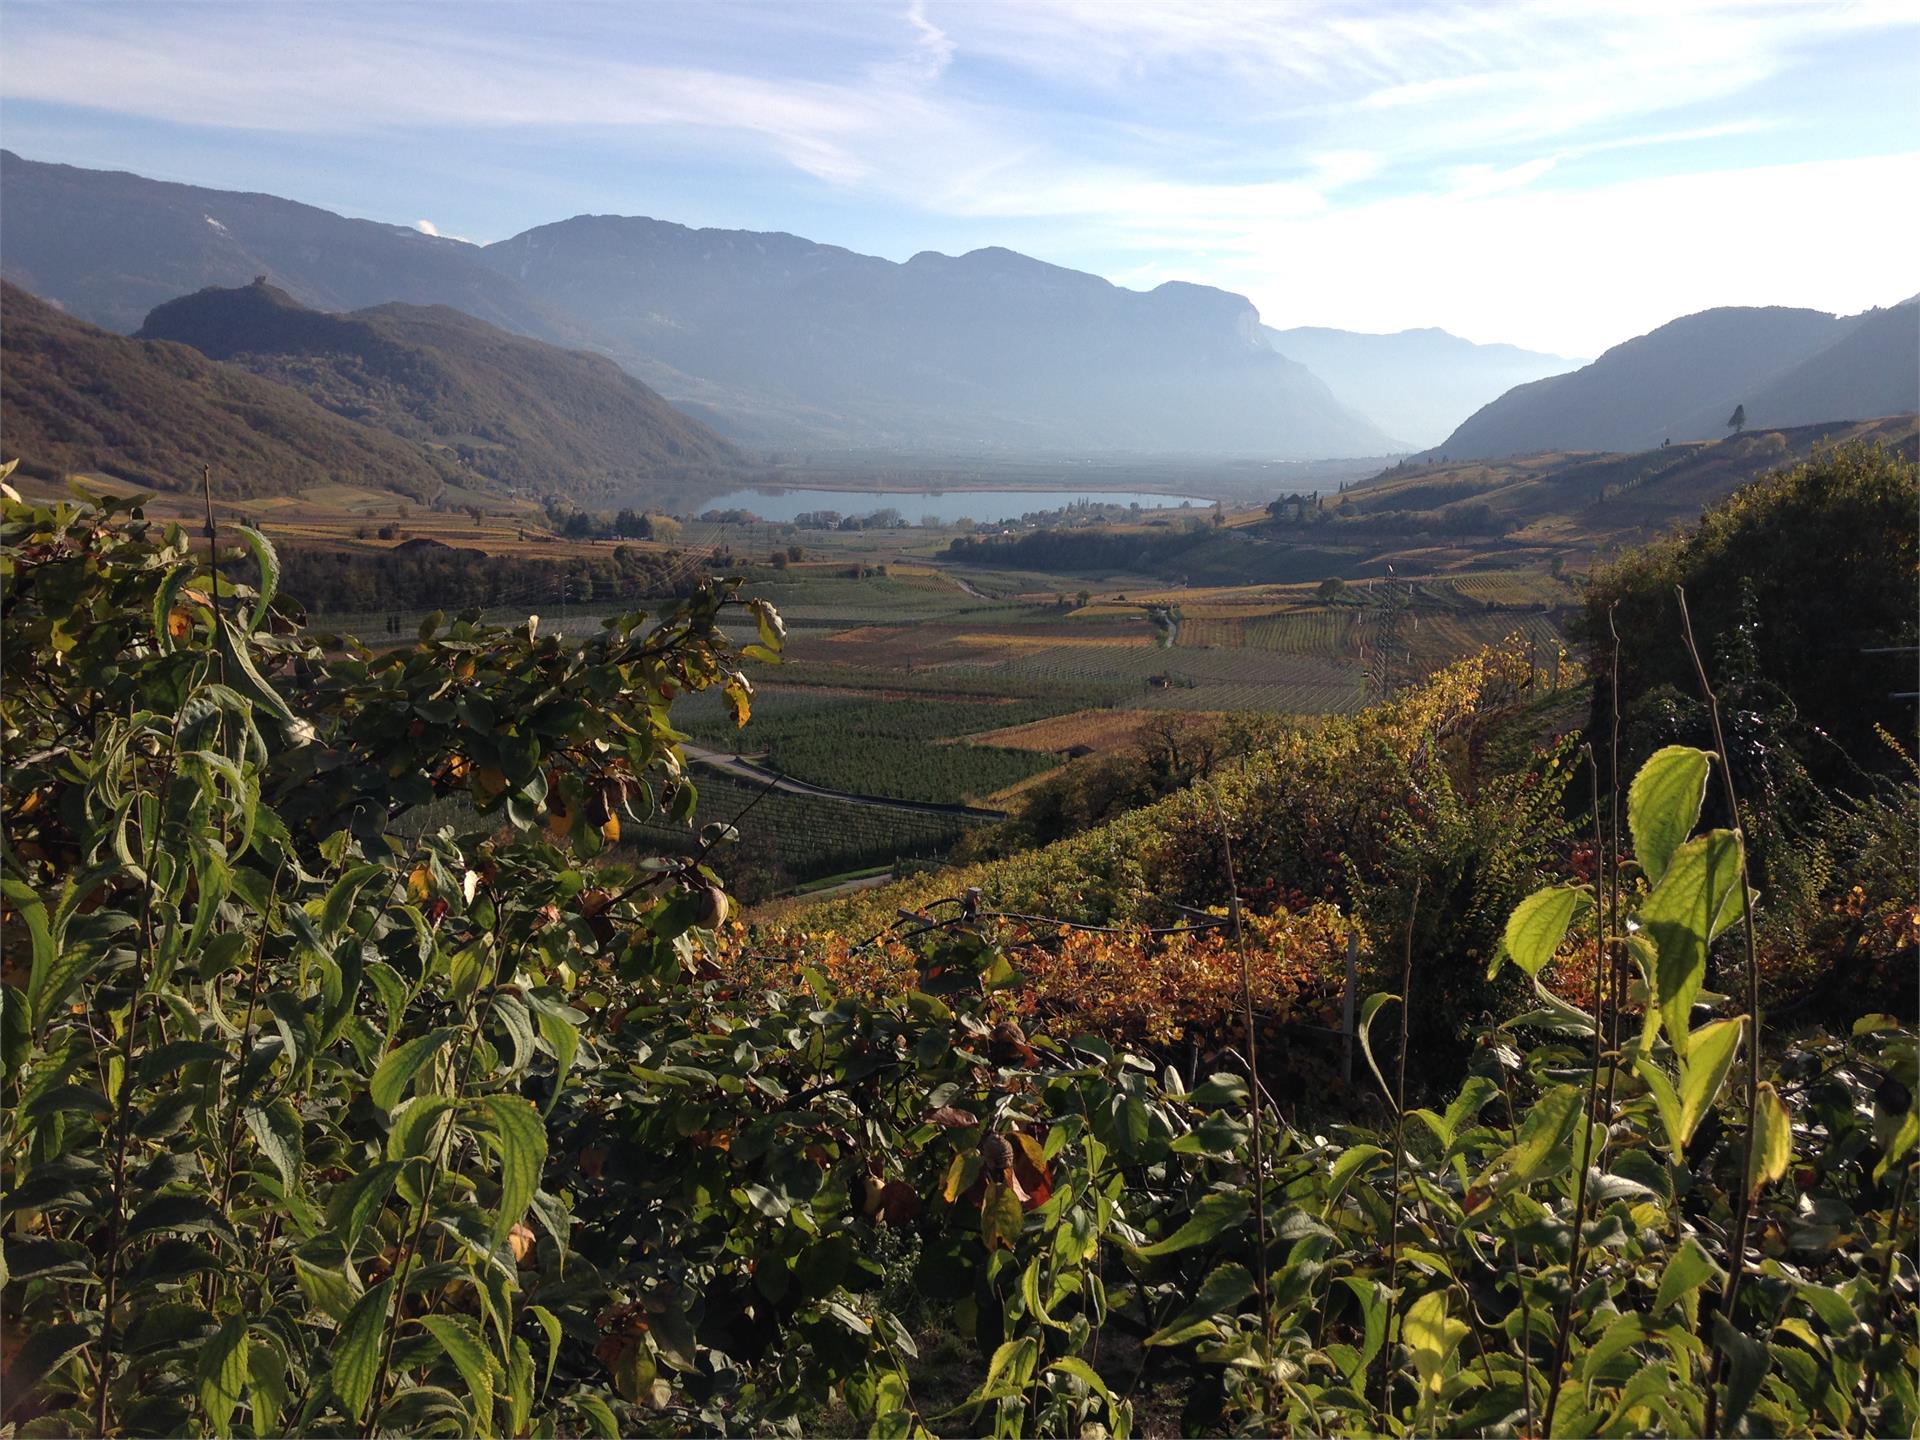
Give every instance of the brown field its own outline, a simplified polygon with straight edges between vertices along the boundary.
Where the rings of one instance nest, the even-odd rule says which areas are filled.
[[[952,637],[954,643],[965,647],[1014,653],[1062,647],[1109,648],[1143,648],[1151,644],[1153,636],[1133,631],[1108,634],[1066,634],[1037,627],[1028,627],[1023,630],[959,633]]]
[[[1100,753],[1109,753],[1129,747],[1158,712],[1127,709],[1090,709],[969,736],[968,742],[1055,754],[1083,744]]]

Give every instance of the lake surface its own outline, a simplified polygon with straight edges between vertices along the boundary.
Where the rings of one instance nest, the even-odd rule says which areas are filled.
[[[966,517],[982,524],[1016,519],[1027,513],[1057,509],[1077,501],[1156,509],[1181,506],[1184,502],[1201,509],[1211,509],[1212,500],[1163,493],[1099,490],[1023,490],[957,489],[940,492],[906,491],[847,491],[795,488],[776,491],[742,489],[702,502],[698,511],[739,509],[749,511],[768,521],[787,522],[804,512],[830,510],[845,515],[864,516],[886,507],[898,510],[910,524],[921,524],[922,517],[932,515],[945,525]]]

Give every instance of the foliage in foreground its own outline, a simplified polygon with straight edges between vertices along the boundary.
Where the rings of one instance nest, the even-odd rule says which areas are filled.
[[[1525,898],[1500,928],[1499,964],[1534,977],[1567,946],[1594,944],[1613,983],[1588,1015],[1540,990],[1538,1012],[1482,1036],[1458,1093],[1374,1131],[1295,1132],[1233,1068],[1192,1083],[1096,1036],[1014,1022],[1022,981],[982,916],[916,926],[914,989],[863,1000],[809,969],[744,984],[706,959],[727,905],[696,864],[591,867],[623,816],[690,804],[666,718],[673,693],[717,683],[748,703],[707,593],[650,626],[630,616],[578,649],[460,621],[384,658],[275,631],[270,548],[253,536],[259,586],[211,576],[178,536],[90,508],[8,506],[0,546],[7,617],[4,1076],[5,1422],[24,1434],[739,1433],[848,1424],[881,1433],[1128,1434],[1149,1396],[1176,1394],[1189,1431],[1548,1434],[1908,1432],[1914,1425],[1914,1034],[1887,1016],[1763,1052],[1754,1017],[1702,988],[1709,945],[1752,905],[1735,831],[1695,831],[1712,757],[1679,747],[1657,757],[1632,791],[1633,860]],[[490,827],[402,844],[388,834],[396,810],[460,791]],[[958,1390],[914,1355],[929,1317],[971,1339]],[[1425,1002],[1369,1001],[1373,1030]]]

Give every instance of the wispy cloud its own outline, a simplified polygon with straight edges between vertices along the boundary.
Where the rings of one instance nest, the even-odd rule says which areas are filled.
[[[1685,233],[1660,232],[1670,253],[1732,245],[1780,264],[1804,255],[1797,217],[1750,223],[1737,176],[1777,159],[1761,141],[1791,133],[1810,169],[1772,172],[1784,180],[1868,173],[1890,181],[1912,126],[1895,115],[1814,147],[1801,114],[1810,55],[1913,38],[1920,12],[1904,0],[1824,4],[1801,0],[1514,0],[1500,5],[1223,0],[886,0],[828,5],[504,6],[56,4],[11,0],[0,101],[160,122],[249,146],[379,147],[404,134],[410,147],[467,155],[488,137],[602,156],[609,177],[671,162],[737,190],[745,175],[785,174],[835,202],[857,233],[862,214],[885,218],[889,233],[982,234],[1126,279],[1175,276],[1244,288],[1279,320],[1358,321],[1391,294],[1408,324],[1441,321],[1497,339],[1493,321],[1565,331],[1558,348],[1589,347],[1640,312],[1633,287],[1600,265],[1552,311],[1504,304],[1516,235],[1569,252],[1631,251],[1653,200],[1688,215]],[[445,193],[417,201],[477,232],[455,167]],[[1911,228],[1912,176],[1876,193]],[[792,228],[772,211],[749,223]],[[1312,290],[1283,278],[1313,273]]]

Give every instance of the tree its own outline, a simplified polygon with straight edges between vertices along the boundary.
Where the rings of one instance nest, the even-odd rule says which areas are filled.
[[[1743,431],[1747,423],[1744,403],[1738,404],[1727,422],[1727,426],[1737,435]]]
[[[1322,580],[1317,588],[1318,597],[1325,602],[1330,602],[1340,597],[1347,589],[1346,583],[1340,576],[1330,576]]]
[[[670,544],[679,539],[682,528],[679,521],[665,515],[653,515],[648,517],[651,538],[661,542]]]

